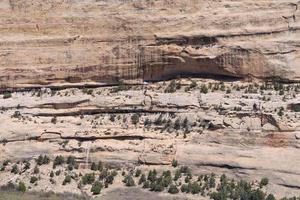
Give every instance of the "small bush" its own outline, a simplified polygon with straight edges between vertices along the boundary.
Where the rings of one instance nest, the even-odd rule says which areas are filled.
[[[11,173],[18,174],[19,172],[18,166],[15,164],[14,164],[11,170]]]
[[[266,200],[276,200],[275,196],[273,194],[269,194],[266,198]]]
[[[59,176],[61,174],[61,170],[57,170],[55,173],[56,176]]]
[[[45,156],[40,155],[37,159],[36,162],[37,164],[41,166],[41,165],[45,165],[50,163],[50,158],[48,156],[44,155]]]
[[[190,183],[188,184],[189,192],[191,192],[193,194],[198,194],[200,191],[200,187],[198,183],[196,182],[192,182],[194,183]]]
[[[147,179],[152,182],[154,182],[156,179],[157,174],[156,170],[152,170],[154,171],[150,170],[148,174],[148,178]]]
[[[172,80],[165,90],[164,92],[167,93],[172,93],[176,92],[176,90],[177,86],[175,85],[177,85],[175,80]]]
[[[65,185],[70,183],[71,181],[71,176],[67,175],[66,177],[65,175],[65,178],[62,184]]]
[[[99,177],[100,181],[101,180],[105,179],[108,175],[108,170],[107,169],[103,169],[100,174]]]
[[[202,86],[201,84],[200,92],[204,94],[207,94],[208,93],[208,89],[206,85],[204,83]]]
[[[4,92],[3,99],[7,99],[12,97],[12,94],[10,92],[6,92],[5,94]]]
[[[143,188],[150,188],[150,182],[149,181],[145,181],[143,185]]]
[[[102,171],[104,167],[103,163],[100,161],[99,160],[97,167],[98,171]]]
[[[178,165],[178,161],[174,159],[172,161],[172,166],[176,168]]]
[[[103,187],[102,183],[98,181],[97,181],[92,185],[91,192],[94,194],[92,195],[96,195],[100,194],[101,191]]]
[[[95,171],[98,170],[98,167],[93,161],[91,165],[91,170]]]
[[[75,157],[73,156],[69,156],[67,159],[67,164],[74,166],[76,165]]]
[[[137,125],[139,122],[139,118],[140,118],[139,114],[135,113],[131,116],[131,120],[132,124]]]
[[[51,117],[51,123],[56,124],[57,122],[57,117],[55,115],[52,119]]]
[[[26,187],[24,182],[19,182],[17,189],[19,191],[24,193],[25,191],[26,193]]]
[[[57,167],[56,166],[64,164],[65,161],[63,156],[56,156],[56,157],[53,163],[53,168]]]
[[[176,181],[181,177],[181,173],[180,170],[176,170],[174,177],[174,179],[172,180]]]
[[[37,165],[36,165],[33,172],[34,174],[38,174],[39,173],[39,169]]]
[[[168,193],[172,194],[176,194],[180,192],[179,191],[178,189],[175,185],[171,184],[173,185],[170,185],[168,192]]]
[[[111,114],[109,119],[110,119],[111,122],[115,122],[115,115],[113,114]]]
[[[105,183],[108,184],[113,184],[114,178],[115,177],[111,174],[109,175],[105,178]]]
[[[90,174],[86,174],[82,177],[82,181],[81,179],[83,185],[91,184],[94,183],[95,179],[95,174],[93,173],[88,173]]]
[[[142,171],[139,169],[137,169],[135,175],[135,177],[139,177],[140,176]]]
[[[140,185],[144,183],[146,181],[146,177],[145,174],[142,174],[142,175],[139,180],[138,184]]]
[[[265,178],[262,178],[259,185],[260,185],[260,189],[261,188],[265,186],[268,185],[269,181],[268,178],[264,177]]]
[[[34,176],[33,175],[30,179],[30,183],[33,184],[37,182],[38,178]]]
[[[29,169],[30,169],[30,165],[31,165],[29,161],[25,160],[27,161],[22,162],[24,163],[24,169],[25,171]]]
[[[135,183],[133,178],[129,175],[125,177],[123,181],[123,184],[124,182],[126,186],[129,187],[135,186]]]
[[[181,192],[186,193],[190,192],[189,191],[189,188],[187,184],[183,184],[181,187]]]
[[[190,89],[197,87],[197,85],[196,81],[193,80],[190,85],[190,87],[189,85]]]

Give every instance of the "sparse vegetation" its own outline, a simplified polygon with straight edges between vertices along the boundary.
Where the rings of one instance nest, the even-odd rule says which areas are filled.
[[[62,185],[65,185],[71,183],[71,176],[70,175],[66,175],[64,180],[63,181]]]
[[[44,165],[51,163],[50,162],[50,158],[46,155],[42,156],[44,155],[40,155],[37,159],[36,161],[37,165],[41,165],[39,166]]]
[[[38,180],[39,179],[35,176],[31,176],[30,181],[31,184],[33,184],[37,182]]]
[[[135,113],[131,116],[131,120],[132,124],[137,125],[139,123],[139,119],[140,117],[138,113]]]
[[[174,159],[172,161],[172,166],[176,168],[178,165],[178,161]]]
[[[12,97],[12,94],[9,92],[5,92],[3,95],[3,99],[7,99]]]
[[[96,195],[100,194],[101,191],[103,187],[102,183],[98,181],[97,181],[92,185],[91,192],[94,194],[92,195]]]
[[[166,86],[165,93],[172,93],[176,92],[176,88],[178,87],[176,81],[174,80],[173,79],[167,87]]]
[[[81,181],[83,185],[92,184],[94,183],[95,179],[95,174],[93,173],[87,173],[89,174],[85,174],[82,178]]]
[[[65,160],[63,156],[57,156],[54,161],[53,164],[53,169],[57,168],[55,167],[61,165],[65,163]]]
[[[135,186],[135,182],[133,178],[131,177],[133,176],[128,175],[124,178],[123,183],[125,183],[126,186],[129,187]]]
[[[24,193],[25,191],[26,193],[26,188],[25,183],[21,181],[22,182],[19,182],[17,189],[19,191]]]

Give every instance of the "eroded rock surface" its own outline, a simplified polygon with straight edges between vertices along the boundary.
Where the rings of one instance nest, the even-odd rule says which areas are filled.
[[[0,103],[2,110],[0,116],[0,152],[0,160],[10,159],[14,162],[28,158],[35,158],[41,154],[47,154],[53,158],[58,155],[66,156],[71,155],[75,156],[83,169],[92,162],[102,161],[108,163],[130,168],[135,166],[163,168],[171,167],[172,160],[176,159],[180,165],[188,165],[197,174],[207,173],[226,174],[237,179],[258,180],[262,177],[269,177],[270,183],[266,189],[279,197],[299,195],[300,181],[300,163],[299,156],[300,142],[299,138],[300,124],[300,113],[290,108],[290,104],[298,104],[300,100],[299,92],[300,86],[296,84],[289,84],[285,85],[268,83],[222,82],[197,79],[193,80],[182,79],[169,82],[135,86],[102,87],[93,89],[81,89],[75,88],[56,91],[47,89],[25,92],[14,92],[10,98],[0,98]],[[8,171],[0,179],[0,184],[4,184],[15,176]],[[68,191],[70,187],[63,187],[59,184],[45,190]],[[43,185],[39,185],[38,190],[44,190]]]
[[[120,82],[137,82],[162,80],[187,75],[217,76],[235,78],[255,77],[262,78],[277,78],[284,81],[300,81],[299,27],[300,10],[299,0],[271,0],[254,2],[250,0],[235,1],[225,0],[218,1],[200,0],[174,0],[126,1],[122,0],[48,1],[30,0],[26,1],[14,0],[3,0],[0,4],[0,81],[2,87],[26,87],[24,86],[83,84],[88,82],[98,84],[114,84]]]

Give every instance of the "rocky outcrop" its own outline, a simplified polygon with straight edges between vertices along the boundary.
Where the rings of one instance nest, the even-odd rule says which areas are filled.
[[[1,16],[0,21],[0,79],[1,87],[22,87],[50,85],[80,85],[88,83],[109,84],[115,84],[120,82],[137,83],[169,79],[180,76],[217,76],[231,78],[245,78],[249,77],[266,78],[274,78],[284,81],[300,81],[299,65],[300,61],[299,52],[300,5],[298,0],[275,0],[261,1],[254,3],[248,0],[243,0],[238,2],[226,0],[218,1],[201,0],[197,1],[164,0],[154,1],[105,1],[34,1],[5,0],[0,3]]]
[[[269,177],[270,183],[267,189],[278,197],[299,195],[299,183],[300,165],[298,157],[300,148],[299,123],[299,113],[291,105],[299,105],[299,84],[274,85],[270,83],[221,82],[204,79],[179,79],[172,81],[123,87],[118,86],[83,89],[74,88],[56,91],[48,89],[36,91],[13,92],[9,99],[0,94],[0,166],[6,158],[16,162],[20,160],[36,158],[39,154],[46,154],[53,158],[57,155],[67,156],[73,155],[85,168],[89,161],[96,162],[100,160],[106,163],[130,168],[138,166],[148,169],[153,167],[158,168],[171,167],[172,160],[176,159],[180,165],[188,165],[195,174],[212,173],[220,174],[225,173],[232,178],[252,180],[259,180],[263,177]],[[0,184],[5,184],[8,179],[2,178]],[[172,88],[173,93],[166,93]],[[274,89],[281,88],[280,92]]]

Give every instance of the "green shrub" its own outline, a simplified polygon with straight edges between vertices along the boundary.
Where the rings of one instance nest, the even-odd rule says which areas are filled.
[[[91,170],[95,171],[99,168],[98,167],[93,161],[91,165]]]
[[[118,172],[115,170],[114,169],[111,173],[111,175],[115,177],[116,176],[118,175]]]
[[[31,176],[30,181],[31,184],[33,184],[37,182],[38,178],[34,176]]]
[[[140,185],[146,181],[146,176],[143,174],[142,174],[139,180],[138,184]]]
[[[61,170],[57,170],[55,173],[56,176],[59,176],[61,172]]]
[[[131,177],[133,176],[128,175],[124,178],[123,183],[125,183],[126,186],[129,187],[135,186],[135,183],[133,178]]]
[[[142,171],[139,169],[137,169],[135,175],[135,177],[139,177],[140,176]]]
[[[180,192],[179,191],[178,188],[174,185],[173,184],[171,185],[170,186],[168,190],[168,193],[172,194],[176,194]]]
[[[76,165],[76,161],[74,156],[68,156],[67,161],[66,163],[70,165],[75,166]]]
[[[262,191],[259,189],[257,189],[255,190],[250,193],[250,199],[257,200],[265,200],[265,198],[266,194]]]
[[[3,95],[3,99],[7,99],[12,97],[12,94],[9,92],[5,92]]]
[[[102,171],[104,167],[103,163],[100,161],[99,161],[97,166],[98,170],[98,171]]]
[[[152,182],[156,180],[157,173],[156,170],[152,170],[154,171],[150,170],[148,174],[148,178],[147,179]]]
[[[176,92],[176,86],[177,88],[176,84],[177,85],[175,80],[172,80],[165,90],[164,92],[167,93],[172,93]]]
[[[57,117],[55,115],[52,119],[51,117],[51,123],[56,124],[57,122]]]
[[[150,187],[150,189],[151,191],[160,192],[164,190],[164,186],[161,178],[153,182],[151,182]]]
[[[277,112],[278,116],[282,117],[284,114],[284,109],[285,108],[281,107],[278,112],[278,114]]]
[[[70,183],[71,181],[71,176],[67,175],[66,177],[65,175],[65,178],[62,184],[65,185]]]
[[[55,168],[57,166],[64,164],[65,161],[63,156],[56,156],[56,158],[54,160],[53,164],[53,168]]]
[[[19,191],[24,193],[25,191],[26,193],[26,187],[24,182],[19,182],[17,189]]]
[[[36,162],[37,164],[41,166],[42,165],[51,163],[50,162],[50,158],[48,156],[44,155],[45,156],[40,155],[37,159]]]
[[[34,174],[38,174],[40,171],[37,165],[36,165],[33,172]]]
[[[145,181],[143,185],[143,188],[150,188],[150,182],[149,181]]]
[[[193,80],[190,85],[190,87],[189,85],[190,89],[197,87],[197,85],[196,81]]]
[[[190,173],[190,169],[186,166],[182,166],[180,169],[180,172],[184,174],[186,174]]]
[[[83,185],[91,184],[94,183],[95,179],[95,174],[93,173],[87,173],[89,174],[85,174],[82,178],[82,180],[81,180]]]
[[[260,185],[260,189],[261,188],[265,186],[268,185],[269,181],[268,178],[264,177],[265,178],[262,178],[259,185]]]
[[[174,177],[174,181],[176,181],[181,177],[181,173],[180,170],[176,170],[175,173]]]
[[[132,124],[136,125],[137,124],[139,123],[139,118],[140,118],[139,114],[135,113],[131,116],[131,120]]]
[[[29,161],[25,160],[27,161],[22,162],[24,163],[24,169],[25,171],[29,169],[30,169],[30,165],[31,165]]]
[[[114,114],[110,114],[109,120],[112,122],[115,122],[115,119],[116,115]]]
[[[178,165],[178,161],[174,159],[172,161],[172,166],[176,168]]]
[[[193,194],[198,194],[200,191],[200,187],[198,183],[196,182],[192,182],[194,183],[190,183],[188,184],[189,192]]]
[[[19,172],[18,166],[15,164],[14,164],[11,170],[11,173],[18,174]]]
[[[185,193],[189,193],[189,188],[187,184],[183,184],[181,187],[181,192]]]
[[[209,181],[209,187],[211,188],[215,188],[216,184],[215,178],[215,174],[212,173],[210,176]]]
[[[101,180],[105,179],[108,175],[108,168],[107,170],[106,168],[102,170],[99,176],[100,181]]]
[[[208,89],[206,85],[207,84],[203,84],[202,86],[201,84],[200,92],[206,94],[208,93]]]
[[[111,174],[109,175],[105,178],[105,183],[109,184],[113,184],[114,178],[115,177]]]
[[[100,194],[101,191],[103,187],[102,183],[98,181],[97,181],[92,185],[91,192],[94,194],[92,195],[96,195]]]
[[[181,126],[180,119],[176,119],[174,125],[174,129],[176,130],[180,130]]]
[[[276,200],[276,199],[273,194],[269,194],[266,198],[266,200]]]
[[[13,115],[10,117],[14,118],[18,118],[18,119],[22,116],[20,112],[21,111],[15,111]]]

